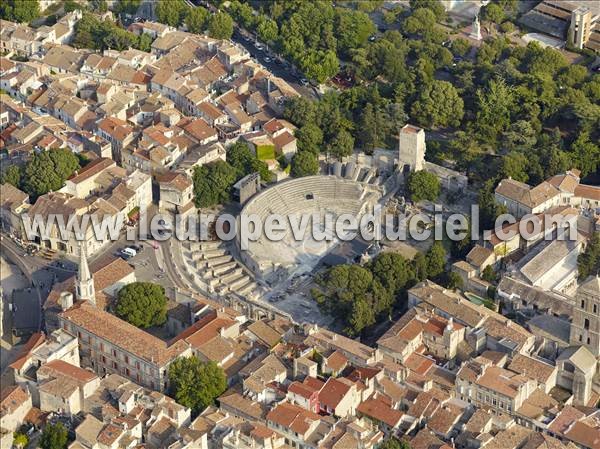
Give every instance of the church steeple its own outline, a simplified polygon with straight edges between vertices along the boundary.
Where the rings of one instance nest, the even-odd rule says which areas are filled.
[[[95,293],[93,277],[90,272],[87,260],[86,248],[85,244],[80,243],[79,247],[80,259],[78,271],[76,279],[76,296],[78,300],[86,300],[94,304],[95,304]]]

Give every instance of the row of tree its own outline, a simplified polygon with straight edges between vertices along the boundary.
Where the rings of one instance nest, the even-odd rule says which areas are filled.
[[[266,163],[258,159],[246,143],[239,141],[227,149],[226,161],[219,160],[213,163],[196,167],[193,174],[194,190],[194,200],[197,207],[208,207],[229,202],[231,198],[232,187],[241,178],[251,173],[258,172],[263,182],[271,182],[271,174]]]
[[[122,51],[131,47],[148,52],[151,50],[151,45],[153,40],[151,36],[145,33],[137,35],[124,29],[116,23],[109,19],[102,20],[96,15],[88,13],[84,13],[82,18],[75,26],[75,33],[72,44],[76,48],[86,48],[98,50],[113,49],[118,51]]]
[[[235,0],[229,4],[229,11],[241,26],[256,33],[258,38],[274,47],[277,51],[295,63],[307,77],[320,83],[333,76],[339,71],[339,57],[346,57],[353,50],[366,44],[369,37],[377,30],[369,17],[363,10],[344,7],[335,7],[332,2],[320,0],[312,2],[293,2],[277,1],[260,3],[258,15],[248,3]]]
[[[158,0],[155,7],[155,13],[158,21],[165,24],[175,27],[185,26],[190,33],[202,34],[206,32],[212,37],[218,39],[229,39],[233,33],[233,20],[229,14],[225,12],[219,12],[211,15],[206,8],[200,6],[192,8],[183,0]]]
[[[352,264],[336,265],[317,277],[316,281],[319,287],[311,291],[313,297],[324,311],[339,319],[345,326],[345,331],[348,335],[357,336],[368,327],[379,321],[389,319],[394,310],[403,310],[406,306],[406,291],[416,283],[428,278],[444,281],[446,253],[442,243],[435,241],[426,254],[418,252],[410,262],[399,254],[391,252],[383,252],[366,265]]]

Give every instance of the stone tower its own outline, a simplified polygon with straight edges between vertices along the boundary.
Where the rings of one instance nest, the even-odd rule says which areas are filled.
[[[95,304],[95,295],[94,282],[88,265],[85,244],[80,244],[80,259],[78,271],[76,279],[76,296],[77,300],[85,300]]]
[[[600,357],[600,277],[597,275],[588,278],[578,289],[576,295],[572,321],[570,331],[570,345],[584,346],[596,357]]]
[[[399,164],[401,168],[404,166],[408,167],[410,171],[421,171],[424,167],[425,153],[426,149],[425,138],[425,132],[423,129],[413,125],[407,124],[399,131]]]

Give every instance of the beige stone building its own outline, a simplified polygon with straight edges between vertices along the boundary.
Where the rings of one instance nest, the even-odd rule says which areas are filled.
[[[600,277],[596,276],[591,276],[578,287],[576,294],[570,333],[570,343],[573,345],[583,345],[596,357],[600,357]]]
[[[463,364],[456,376],[456,394],[460,399],[476,405],[490,409],[495,413],[512,415],[518,410],[537,387],[537,382],[522,375],[492,364],[489,360],[479,357]]]

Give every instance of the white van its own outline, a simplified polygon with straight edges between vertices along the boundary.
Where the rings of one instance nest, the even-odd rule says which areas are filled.
[[[127,247],[121,250],[122,253],[130,257],[132,257],[136,256],[137,252],[134,249]]]

